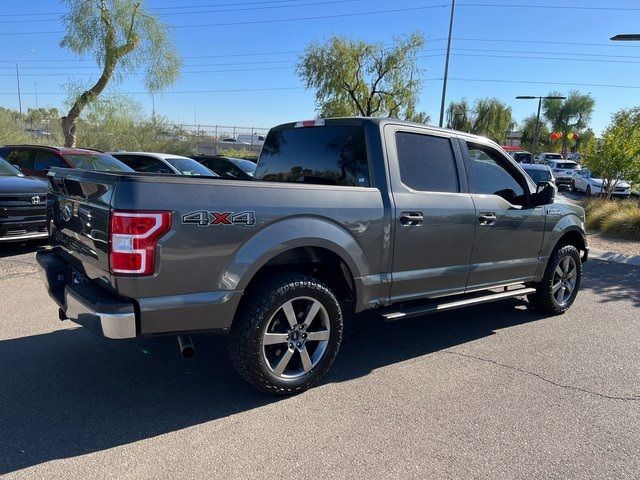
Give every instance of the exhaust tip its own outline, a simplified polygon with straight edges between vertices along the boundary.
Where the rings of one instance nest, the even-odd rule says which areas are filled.
[[[190,336],[178,336],[177,339],[180,352],[181,356],[185,359],[191,359],[195,356],[196,352],[195,347],[192,340]]]

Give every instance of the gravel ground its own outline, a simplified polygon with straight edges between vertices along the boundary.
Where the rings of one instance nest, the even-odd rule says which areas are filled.
[[[593,232],[589,232],[587,238],[590,248],[594,249],[603,250],[626,255],[631,255],[640,256],[640,241],[636,241],[620,239],[605,236],[600,233]]]

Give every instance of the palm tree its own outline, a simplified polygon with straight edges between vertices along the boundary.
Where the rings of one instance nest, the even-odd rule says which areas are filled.
[[[595,100],[588,94],[581,94],[577,91],[571,91],[565,100],[553,99],[545,99],[543,105],[544,117],[548,120],[552,127],[553,131],[562,133],[562,153],[566,154],[568,146],[568,133],[580,131],[584,130],[591,118],[595,104]],[[548,96],[562,96],[557,92],[551,92]]]

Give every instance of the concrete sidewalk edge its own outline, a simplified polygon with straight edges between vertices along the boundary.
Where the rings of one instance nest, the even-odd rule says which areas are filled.
[[[640,266],[640,255],[628,255],[602,250],[594,249],[590,249],[589,258],[599,260],[636,266]]]

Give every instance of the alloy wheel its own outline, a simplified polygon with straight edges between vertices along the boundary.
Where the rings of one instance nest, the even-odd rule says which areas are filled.
[[[552,287],[551,291],[554,298],[559,306],[565,306],[571,299],[576,287],[578,269],[575,261],[571,256],[567,256],[562,258],[555,270],[552,279]]]
[[[320,362],[326,352],[330,337],[330,323],[328,313],[320,301],[310,297],[297,297],[282,304],[270,318],[262,338],[262,349],[266,364],[273,374],[284,379],[295,379],[307,374]]]

